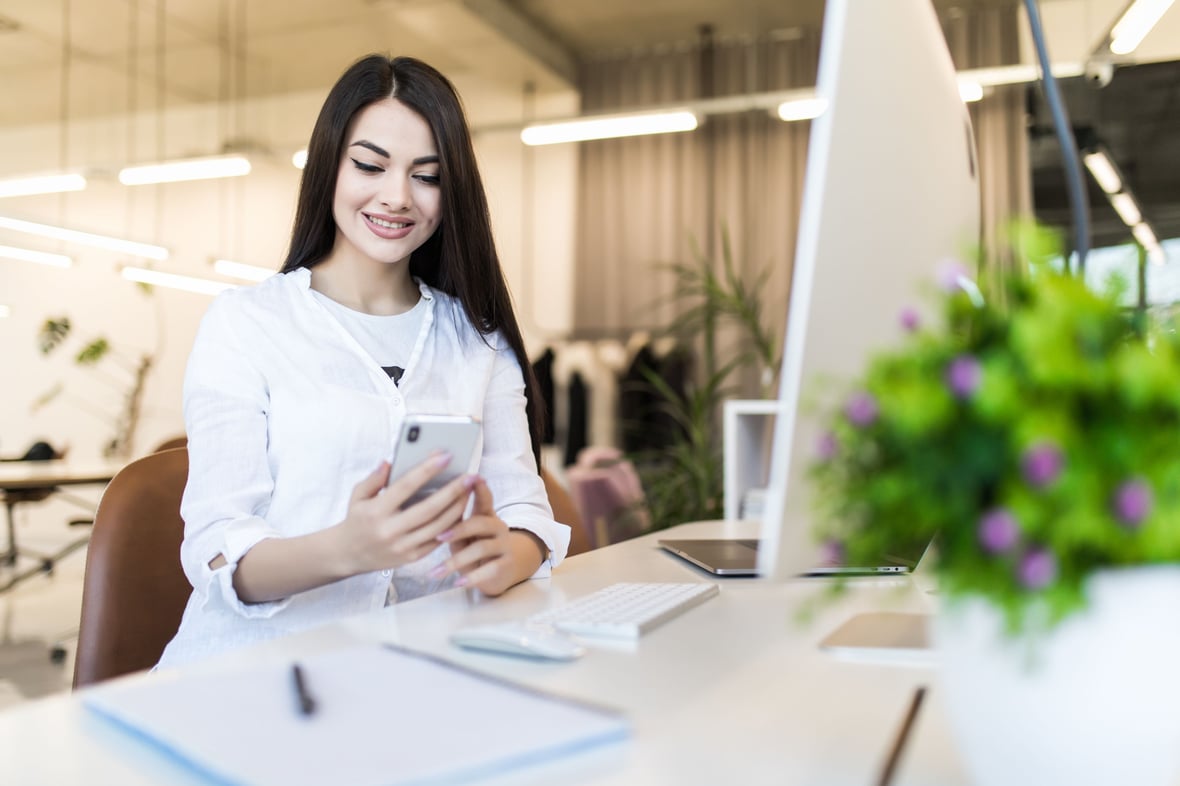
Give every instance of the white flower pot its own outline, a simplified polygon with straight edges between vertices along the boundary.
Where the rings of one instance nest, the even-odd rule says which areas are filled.
[[[975,786],[1014,786],[1089,785],[1180,786],[1180,565],[1102,572],[1087,584],[1088,606],[1039,638],[1013,638],[1006,633],[1001,612],[981,598],[944,603],[935,620],[933,633],[941,664],[941,689],[961,756]]]

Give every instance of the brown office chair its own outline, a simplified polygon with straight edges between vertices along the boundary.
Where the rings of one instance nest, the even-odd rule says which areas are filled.
[[[591,545],[588,533],[568,491],[547,470],[542,469],[541,474],[549,501],[556,521],[571,526],[571,536],[567,556],[574,556],[589,550]]]
[[[185,447],[150,454],[124,467],[109,484],[96,511],[85,566],[81,616],[74,675],[75,688],[153,666],[176,631],[191,590],[178,558],[184,529],[179,506],[187,478],[188,458]]]

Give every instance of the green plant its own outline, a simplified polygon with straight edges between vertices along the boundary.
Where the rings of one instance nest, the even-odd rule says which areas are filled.
[[[981,301],[971,287],[950,285],[942,295],[943,323],[919,326],[912,311],[902,318],[911,332],[901,348],[878,355],[832,419],[811,468],[822,518],[819,534],[853,561],[877,556],[889,543],[934,541],[940,592],[948,597],[982,596],[1003,609],[1012,632],[1042,621],[1051,625],[1084,605],[1084,581],[1097,570],[1180,561],[1180,383],[1180,336],[1172,323],[1151,329],[1141,313],[1118,306],[1120,281],[1101,294],[1047,264],[1055,244],[1045,230],[1024,230],[1028,274],[1005,278],[1003,297]]]
[[[136,359],[124,357],[115,351],[105,337],[99,336],[92,339],[74,354],[74,363],[79,366],[89,368],[93,377],[118,391],[122,396],[120,410],[114,415],[94,408],[88,400],[78,400],[79,406],[106,421],[114,421],[114,434],[103,448],[103,455],[108,458],[129,458],[140,417],[145,384],[153,363],[153,356],[145,354]],[[45,319],[37,337],[38,348],[43,355],[49,355],[66,343],[71,334],[72,324],[67,316]],[[63,394],[65,385],[57,383],[37,398],[32,405],[32,412],[40,409]],[[117,369],[114,376],[100,368],[104,360],[109,360]]]
[[[752,370],[756,375],[761,396],[773,390],[778,366],[777,341],[765,325],[759,296],[769,272],[759,272],[750,283],[737,272],[727,230],[722,226],[722,256],[720,268],[693,243],[694,261],[665,265],[676,281],[672,296],[678,315],[665,332],[676,339],[678,346],[699,348],[700,362],[682,392],[674,388],[653,369],[644,369],[645,387],[656,399],[655,411],[641,423],[624,426],[648,429],[663,429],[665,445],[633,456],[645,493],[652,529],[660,529],[687,521],[719,518],[722,512],[723,485],[720,411],[725,400],[739,394],[742,374]],[[730,328],[736,333],[731,345],[719,350],[719,334]]]

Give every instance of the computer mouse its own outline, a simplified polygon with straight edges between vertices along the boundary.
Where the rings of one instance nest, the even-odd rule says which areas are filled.
[[[576,659],[585,654],[585,648],[568,635],[547,627],[525,625],[518,623],[506,623],[464,628],[451,633],[450,640],[453,644],[467,649],[551,660],[567,661]]]

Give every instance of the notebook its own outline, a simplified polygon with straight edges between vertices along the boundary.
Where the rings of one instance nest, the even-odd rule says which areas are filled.
[[[386,646],[368,645],[310,655],[299,662],[307,692],[315,699],[312,714],[302,713],[290,662],[273,662],[230,672],[161,672],[147,679],[113,682],[87,692],[82,701],[87,708],[160,749],[189,768],[216,781],[251,786],[308,786],[331,783],[359,786],[395,786],[463,782],[622,740],[629,736],[629,725],[619,713],[591,705],[552,696],[418,653]]]
[[[750,577],[757,576],[757,552],[760,542],[756,539],[663,539],[657,543],[663,549],[715,575],[721,576]],[[876,564],[859,566],[851,565],[817,565],[802,574],[808,576],[849,575],[902,574],[910,572],[917,564],[925,550],[924,546],[901,551],[896,554],[883,554]]]

